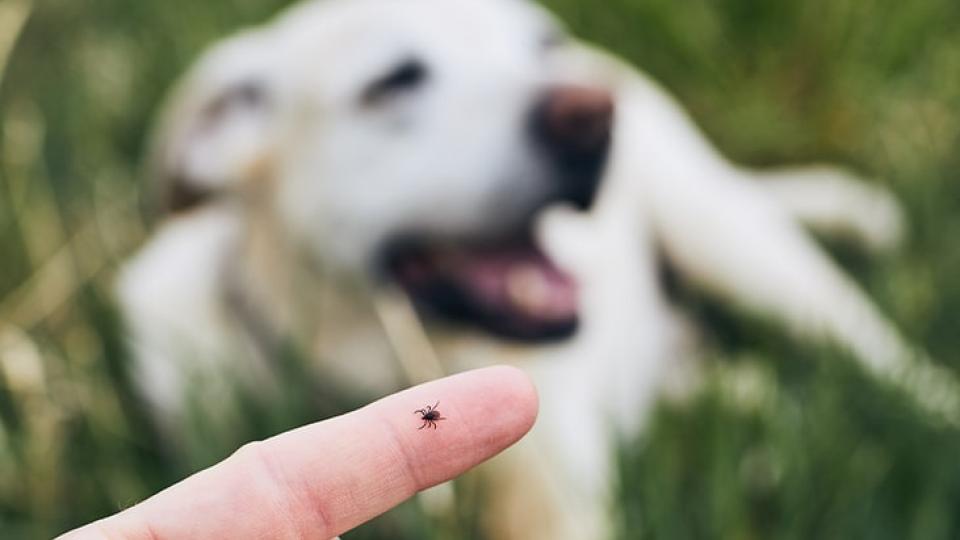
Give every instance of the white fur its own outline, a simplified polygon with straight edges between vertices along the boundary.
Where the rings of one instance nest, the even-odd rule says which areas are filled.
[[[442,325],[425,329],[439,358],[450,370],[506,361],[528,367],[541,392],[541,417],[532,437],[488,469],[505,489],[498,493],[501,538],[600,538],[610,529],[607,514],[615,436],[634,438],[667,379],[688,359],[689,331],[667,303],[657,281],[656,246],[662,246],[672,264],[691,281],[730,301],[777,319],[798,336],[828,339],[850,349],[875,373],[890,375],[910,364],[911,353],[892,326],[809,238],[800,223],[854,237],[875,248],[889,247],[901,234],[900,212],[889,196],[836,169],[817,168],[759,172],[736,166],[718,154],[664,90],[630,68],[583,45],[571,44],[562,54],[544,53],[533,45],[553,20],[530,4],[508,0],[329,0],[303,4],[269,25],[228,41],[198,65],[181,87],[159,137],[159,173],[184,172],[204,187],[228,187],[232,203],[195,211],[165,224],[122,274],[120,296],[136,345],[140,382],[157,407],[168,416],[177,410],[191,361],[232,371],[256,370],[237,348],[238,330],[223,318],[218,277],[224,255],[266,216],[277,242],[252,243],[251,254],[277,259],[274,282],[253,270],[244,278],[281,318],[336,321],[318,346],[325,362],[316,372],[342,380],[376,381],[378,392],[395,389],[398,377],[370,375],[389,370],[391,336],[402,335],[391,318],[384,333],[362,273],[380,242],[396,231],[410,228],[456,232],[490,228],[492,215],[509,224],[517,202],[533,196],[547,179],[523,140],[528,105],[547,83],[560,80],[605,85],[617,93],[618,117],[610,166],[600,199],[589,216],[558,208],[544,215],[539,233],[546,249],[582,284],[582,331],[565,346],[517,348],[471,332],[462,334]],[[435,78],[425,95],[407,94],[384,109],[366,110],[355,101],[359,88],[409,50],[425,56]],[[229,111],[225,121],[205,126],[202,111],[216,93],[248,77],[268,81],[269,107]],[[317,265],[338,285],[323,288],[329,295],[315,301],[308,288],[296,289],[298,269]],[[426,350],[414,330],[417,351]]]
[[[124,269],[118,280],[117,290],[125,311],[129,330],[134,335],[135,375],[151,405],[158,409],[163,422],[176,422],[184,403],[190,379],[206,373],[234,372],[224,364],[232,355],[246,352],[234,345],[237,341],[219,295],[215,292],[223,270],[221,262],[239,230],[236,216],[226,209],[215,207],[165,223],[154,235],[151,241]],[[210,380],[223,380],[219,376]]]

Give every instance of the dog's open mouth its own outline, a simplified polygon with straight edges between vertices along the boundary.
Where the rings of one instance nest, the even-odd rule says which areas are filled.
[[[419,308],[428,314],[475,325],[504,338],[527,341],[555,340],[570,336],[576,330],[578,315],[578,297],[576,284],[572,278],[556,267],[531,239],[525,238],[519,241],[473,244],[407,240],[395,243],[388,252],[386,266],[391,275],[408,293]]]

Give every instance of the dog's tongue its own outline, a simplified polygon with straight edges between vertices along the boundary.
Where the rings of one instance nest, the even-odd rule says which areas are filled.
[[[576,283],[559,269],[530,242],[518,245],[489,247],[423,246],[405,252],[405,256],[394,260],[393,271],[398,279],[416,300],[449,316],[479,323],[506,336],[522,338],[535,338],[565,335],[577,323],[578,299]]]
[[[577,315],[577,292],[575,282],[554,265],[544,255],[533,249],[516,249],[485,253],[459,252],[451,255],[445,266],[451,271],[450,278],[456,280],[465,291],[470,291],[476,301],[496,311],[512,311],[544,322],[569,320]]]

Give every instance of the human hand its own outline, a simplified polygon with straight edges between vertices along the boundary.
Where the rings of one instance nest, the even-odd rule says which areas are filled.
[[[198,473],[127,510],[63,535],[60,540],[150,540],[196,538],[333,538],[381,514],[420,491],[456,477],[515,443],[533,426],[539,404],[534,387],[525,374],[515,368],[493,367],[437,380],[394,394],[356,411],[245,446],[221,463]],[[444,418],[436,429],[418,429],[423,422],[413,411],[438,402]]]

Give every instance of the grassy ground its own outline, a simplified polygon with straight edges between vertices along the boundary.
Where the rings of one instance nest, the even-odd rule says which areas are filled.
[[[136,501],[228,450],[216,447],[190,464],[164,456],[126,378],[124,353],[110,301],[109,284],[115,265],[144,237],[136,179],[145,126],[170,81],[206,43],[241,24],[258,21],[287,2],[275,0],[0,0],[0,538],[43,538]],[[908,335],[944,364],[960,370],[960,92],[960,4],[953,0],[807,0],[800,2],[759,0],[546,0],[578,33],[634,60],[679,95],[706,131],[734,158],[753,165],[820,160],[843,162],[885,183],[904,200],[913,229],[903,251],[876,261],[837,247],[837,255]],[[898,394],[863,377],[841,354],[790,341],[777,329],[691,293],[686,302],[713,330],[715,382],[692,404],[662,406],[644,440],[622,445],[623,538],[954,538],[960,536],[960,435],[917,414]],[[355,537],[460,538],[471,528],[469,513],[444,523],[427,523],[413,504],[360,530]],[[240,436],[259,436],[311,418],[302,393],[245,428]],[[726,382],[732,373],[757,382],[754,392],[737,391]],[[21,15],[30,17],[19,33]]]

